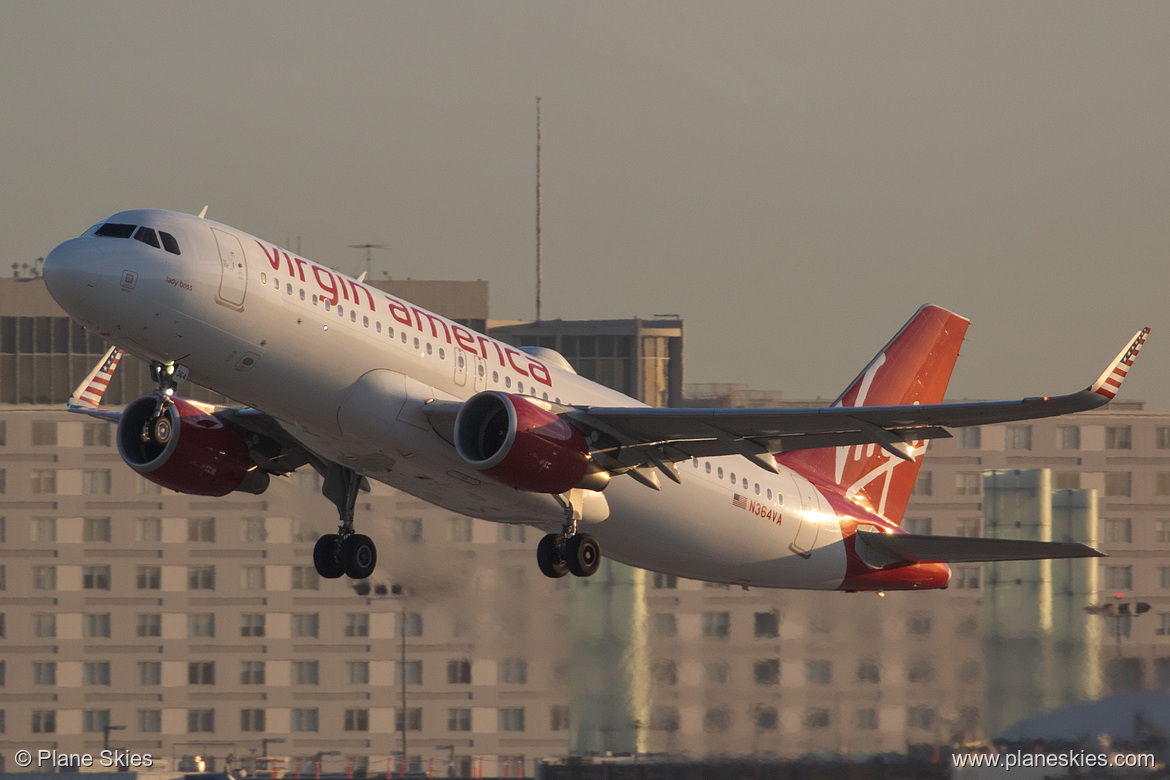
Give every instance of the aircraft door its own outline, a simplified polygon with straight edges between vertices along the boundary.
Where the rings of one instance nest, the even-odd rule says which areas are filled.
[[[455,348],[454,371],[454,382],[457,387],[466,387],[468,370],[468,356],[462,349]]]
[[[819,534],[820,506],[819,497],[814,486],[806,480],[798,479],[797,486],[800,496],[800,511],[797,530],[790,547],[792,551],[806,558],[810,557]]]
[[[247,282],[247,267],[245,254],[239,239],[233,235],[212,227],[219,253],[221,274],[219,287],[215,299],[217,303],[238,311],[243,311]]]
[[[470,353],[470,364],[469,369],[473,371],[473,384],[475,392],[481,392],[485,390],[486,386],[486,368],[484,360],[481,356],[477,354]]]

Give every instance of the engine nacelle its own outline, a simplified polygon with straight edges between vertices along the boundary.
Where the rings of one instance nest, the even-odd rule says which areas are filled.
[[[600,490],[608,483],[608,474],[597,470],[589,456],[589,447],[580,430],[551,411],[522,396],[487,390],[474,396],[461,407],[455,423],[455,446],[461,457],[471,466],[497,482],[524,491],[559,494],[577,487]]]
[[[269,483],[269,475],[253,463],[247,443],[239,432],[214,416],[207,407],[196,402],[177,398],[170,403],[161,421],[154,421],[158,398],[148,394],[126,406],[117,429],[117,442],[120,455],[131,468],[152,482],[181,493],[220,497],[237,490],[257,494],[263,493]]]

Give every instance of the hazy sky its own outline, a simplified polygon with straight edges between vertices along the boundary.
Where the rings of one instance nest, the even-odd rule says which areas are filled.
[[[114,211],[140,206],[199,212],[282,244],[301,236],[303,255],[352,272],[364,267],[363,254],[345,245],[375,240],[391,246],[375,255],[375,276],[490,280],[492,315],[502,319],[534,316],[534,195],[535,95],[543,97],[544,316],[570,318],[681,315],[687,323],[687,382],[732,381],[783,390],[788,397],[834,396],[922,302],[942,304],[973,320],[951,387],[953,397],[1012,397],[1073,391],[1089,383],[1140,325],[1155,331],[1122,396],[1170,410],[1170,3],[905,3],[759,2],[564,3],[54,2],[7,0],[0,4],[0,269],[35,258]]]

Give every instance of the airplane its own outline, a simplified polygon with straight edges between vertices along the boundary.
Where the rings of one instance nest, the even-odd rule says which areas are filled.
[[[626,564],[687,578],[750,587],[878,591],[946,588],[952,563],[1102,555],[1083,543],[914,535],[899,527],[930,438],[950,437],[949,428],[1049,417],[1097,408],[1113,399],[1150,331],[1140,330],[1090,387],[1067,395],[992,402],[942,402],[969,321],[936,305],[922,306],[827,409],[656,409],[579,376],[562,356],[547,348],[510,346],[312,261],[204,216],[197,216],[161,210],[123,210],[51,250],[42,273],[49,291],[70,316],[114,346],[71,397],[68,409],[115,422],[118,452],[129,467],[152,482],[188,495],[262,494],[272,479],[309,465],[323,476],[323,494],[338,507],[339,531],[321,536],[313,550],[314,565],[322,578],[369,578],[378,560],[374,541],[354,529],[357,494],[376,480],[462,515],[541,529],[536,563],[547,577],[592,576],[604,554]],[[116,411],[100,408],[101,396],[124,350],[150,363],[157,389]],[[189,380],[240,403],[236,408],[202,403],[175,394]]]

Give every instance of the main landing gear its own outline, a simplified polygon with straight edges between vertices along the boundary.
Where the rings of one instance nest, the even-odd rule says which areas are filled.
[[[344,575],[354,579],[364,579],[369,577],[375,569],[377,557],[376,547],[370,537],[354,532],[353,521],[355,503],[363,478],[352,470],[335,463],[330,463],[325,478],[323,492],[338,507],[340,519],[339,533],[325,535],[319,538],[314,547],[313,557],[316,570],[322,578],[337,579]]]
[[[600,547],[595,538],[590,534],[577,532],[577,519],[571,503],[557,497],[565,511],[565,521],[561,534],[546,534],[537,545],[537,562],[542,573],[549,578],[560,578],[569,573],[579,577],[587,577],[593,575],[599,567],[601,558]]]

